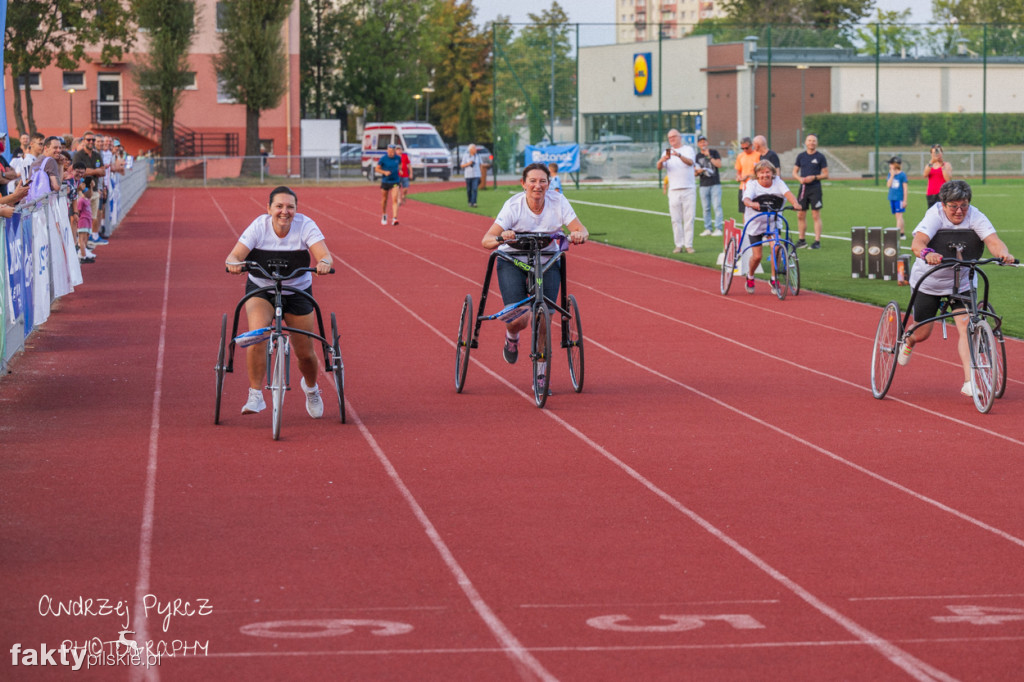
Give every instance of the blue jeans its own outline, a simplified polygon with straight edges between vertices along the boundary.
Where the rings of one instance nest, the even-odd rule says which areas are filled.
[[[705,229],[714,230],[723,230],[724,218],[722,204],[722,184],[717,184],[706,187],[701,185],[698,189],[703,213],[703,217]],[[712,227],[712,207],[714,211],[714,227]]]
[[[477,192],[480,181],[480,177],[474,178],[465,178],[467,193],[467,197],[469,205],[475,205],[477,202]]]

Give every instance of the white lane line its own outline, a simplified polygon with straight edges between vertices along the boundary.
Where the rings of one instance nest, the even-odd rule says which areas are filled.
[[[532,647],[528,650],[533,653],[612,652],[681,651],[807,648],[844,647],[860,648],[865,646],[864,642],[857,640],[781,641],[715,644],[627,645],[581,646],[544,646]],[[392,649],[366,650],[277,651],[257,652],[218,652],[209,654],[203,658],[243,658],[329,656],[392,656],[438,654],[442,655],[463,654],[483,654],[502,653],[502,649],[481,647],[467,648]],[[1024,641],[1024,636],[990,636],[984,637],[941,638],[908,638],[893,641],[905,645],[916,645],[1009,642]]]
[[[176,196],[172,191],[172,198],[165,261],[164,284],[156,360],[153,398],[141,527],[139,542],[139,554],[132,620],[134,628],[134,640],[144,648],[149,639],[144,599],[150,592],[155,500],[155,488],[157,472],[160,426],[160,417],[165,356],[168,309],[176,201]],[[144,680],[156,682],[160,676],[155,667],[131,666],[129,678],[134,682]]]
[[[1024,594],[972,594],[950,595],[917,595],[895,596],[857,597],[851,597],[847,599],[850,601],[893,601],[916,600],[936,600],[959,599],[985,599],[1008,598],[1024,598]]]
[[[479,593],[415,497],[346,397],[347,414],[356,425],[392,481],[423,528],[430,540],[476,612],[486,624],[502,647],[501,651],[510,657],[523,679],[538,679],[553,681],[557,679],[523,646],[488,605]]]
[[[675,498],[561,417],[550,410],[540,410],[542,414],[551,419],[590,448],[620,469],[642,486],[734,551],[807,604],[873,649],[915,679],[924,682],[939,680],[950,682],[955,679],[898,647],[847,617],[817,597]],[[371,285],[403,311],[439,337],[448,345],[454,348],[456,343],[399,300],[382,286],[346,261],[335,256],[336,262],[340,261],[355,274]],[[533,403],[533,396],[526,393],[470,355],[470,359],[486,373],[528,402]],[[627,359],[604,346],[599,346],[638,367],[643,365]],[[711,400],[743,415],[741,410],[726,405],[716,399]],[[694,390],[699,395],[706,395]]]
[[[640,602],[632,603],[626,602],[558,604],[521,604],[519,608],[556,609],[597,608],[606,609],[642,607],[640,608],[651,608],[669,606],[723,605],[736,604],[779,604],[782,600],[772,599],[750,599],[748,600],[717,600],[670,602]]]

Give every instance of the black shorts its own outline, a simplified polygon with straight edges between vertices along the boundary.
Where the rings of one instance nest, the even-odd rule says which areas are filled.
[[[312,301],[303,296],[295,294],[282,294],[282,313],[299,316],[309,314],[315,311]],[[247,277],[245,292],[247,294],[260,288],[262,288]],[[274,295],[273,291],[266,291],[254,297],[264,298],[274,305]],[[303,291],[312,296],[312,285]]]
[[[939,201],[939,194],[933,194],[929,195],[926,195],[927,207],[930,208]]]
[[[822,200],[822,188],[820,182],[806,184],[801,186],[800,194],[798,196],[798,204],[801,211],[807,211],[808,209],[817,210],[821,209],[823,205]]]
[[[518,302],[529,296],[528,285],[530,275],[525,271],[500,258],[497,262],[497,272],[499,288],[501,292],[503,303],[507,305]],[[560,264],[560,260],[544,273],[544,296],[557,303],[561,277]]]
[[[399,186],[398,183],[386,183],[382,182],[381,185],[381,189],[385,191],[387,191],[391,190],[391,189]]]
[[[915,322],[924,321],[935,317],[942,301],[945,299],[950,301],[948,308],[949,311],[965,308],[965,302],[959,297],[952,297],[948,295],[934,295],[918,292],[914,302],[913,318]]]

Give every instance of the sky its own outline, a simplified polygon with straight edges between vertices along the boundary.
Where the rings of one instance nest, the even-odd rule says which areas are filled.
[[[529,23],[529,13],[538,14],[551,6],[551,0],[479,0],[472,0],[477,10],[477,23],[482,26],[487,22],[493,20],[500,14],[510,17],[513,23]],[[560,0],[559,3],[569,16],[571,23],[613,23],[615,19],[614,14],[615,0]],[[876,0],[876,6],[882,4],[885,10],[900,10],[908,8],[912,10],[911,21],[924,22],[931,20],[931,0]]]

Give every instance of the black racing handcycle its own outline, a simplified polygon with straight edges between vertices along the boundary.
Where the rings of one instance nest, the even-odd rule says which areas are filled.
[[[974,231],[945,229],[937,232],[927,246],[943,257],[942,262],[931,267],[921,278],[912,291],[907,311],[901,315],[897,301],[890,301],[883,310],[876,332],[872,354],[871,387],[875,398],[882,400],[890,388],[897,364],[897,358],[907,338],[921,325],[942,321],[944,339],[946,335],[945,322],[957,316],[968,316],[967,334],[970,357],[970,380],[974,404],[980,413],[990,412],[995,400],[1005,393],[1007,370],[1002,320],[989,301],[989,278],[981,267],[994,262],[1004,265],[999,258],[982,259],[984,244]],[[923,283],[937,274],[953,269],[953,285],[950,293],[944,298],[936,315],[932,318],[910,322],[915,300]],[[964,306],[953,311],[951,302],[960,302]],[[962,282],[971,282],[965,291]]]
[[[542,408],[545,404],[549,393],[551,366],[551,317],[554,312],[560,314],[561,346],[567,352],[570,376],[575,393],[583,391],[584,375],[584,344],[578,304],[574,296],[567,293],[566,264],[565,251],[568,246],[568,239],[563,233],[518,233],[514,242],[507,242],[513,249],[509,251],[494,250],[489,258],[478,309],[474,312],[472,296],[466,295],[462,308],[456,345],[455,382],[456,391],[461,393],[464,388],[471,349],[477,348],[481,325],[484,321],[499,320],[507,323],[529,313],[531,321],[530,353],[533,375],[533,390],[536,406]],[[494,314],[484,315],[492,276],[499,258],[528,273],[528,296],[522,300],[508,304]],[[560,304],[553,301],[543,294],[543,277],[556,263],[560,263]],[[559,251],[554,253],[542,251],[554,240],[559,244]]]
[[[290,369],[289,360],[291,352],[290,334],[301,334],[319,342],[322,348],[325,370],[332,375],[336,391],[341,424],[346,422],[344,398],[344,367],[340,349],[338,325],[335,314],[331,312],[331,337],[326,336],[320,307],[309,293],[283,283],[306,272],[315,272],[317,268],[309,267],[309,252],[276,252],[253,249],[242,265],[243,272],[251,271],[274,283],[246,293],[235,307],[231,336],[227,335],[227,313],[223,314],[216,367],[216,398],[214,423],[219,424],[224,375],[233,372],[235,346],[245,347],[266,342],[266,388],[271,391],[272,413],[272,433],[275,441],[280,437],[284,397],[289,388]],[[265,292],[273,294],[274,317],[271,325],[239,334],[239,320],[246,301]],[[310,301],[316,314],[319,334],[286,326],[282,309],[282,298],[285,294],[294,296],[302,296]]]

